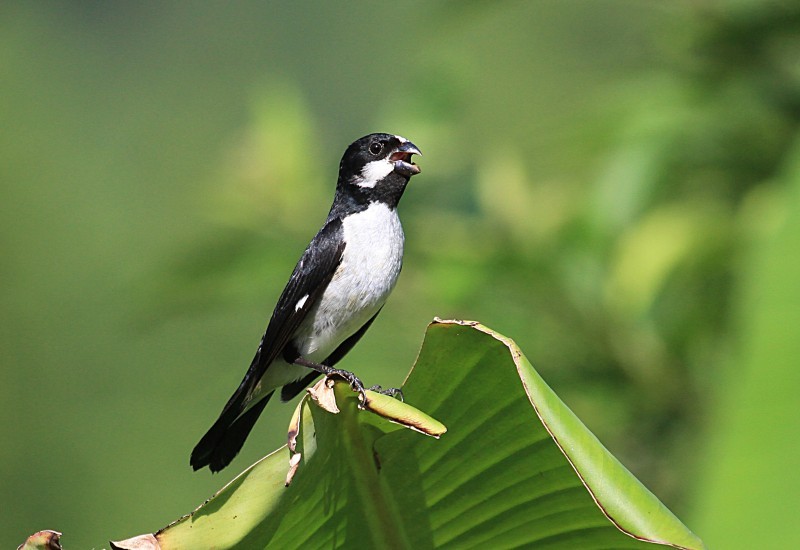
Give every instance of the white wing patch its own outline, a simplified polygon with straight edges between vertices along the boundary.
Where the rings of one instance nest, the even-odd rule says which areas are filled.
[[[308,293],[300,299],[298,301],[295,306],[295,311],[299,311],[304,305],[309,297]]]

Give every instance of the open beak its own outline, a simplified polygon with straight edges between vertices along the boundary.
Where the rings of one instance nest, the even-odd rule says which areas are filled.
[[[394,171],[408,177],[420,173],[420,168],[412,162],[411,158],[413,154],[422,155],[418,148],[408,140],[397,148],[397,150],[390,155],[389,160],[394,162]]]

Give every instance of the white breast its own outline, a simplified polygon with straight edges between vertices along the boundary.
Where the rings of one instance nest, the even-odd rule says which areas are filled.
[[[396,210],[376,201],[362,212],[346,217],[343,221],[344,238],[346,243],[341,264],[323,295],[318,306],[309,313],[310,323],[304,323],[305,341],[300,351],[302,355],[316,361],[322,361],[346,339],[363,326],[383,305],[395,285],[402,266],[404,235]]]

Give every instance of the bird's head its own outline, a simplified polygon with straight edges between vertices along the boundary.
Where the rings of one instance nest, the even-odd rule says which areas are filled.
[[[402,137],[395,135],[383,133],[375,133],[361,138],[352,143],[344,153],[340,166],[340,179],[344,183],[364,189],[376,189],[384,185],[394,185],[402,180],[403,186],[414,175],[420,173],[420,169],[412,160],[412,154],[422,154],[413,143]]]

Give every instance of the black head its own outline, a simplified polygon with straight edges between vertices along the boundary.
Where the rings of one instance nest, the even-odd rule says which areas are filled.
[[[413,154],[421,155],[420,151],[413,143],[399,136],[383,133],[375,133],[361,138],[352,143],[345,152],[340,164],[337,194],[347,196],[359,203],[367,203],[377,201],[386,202],[391,208],[396,206],[411,176],[420,173],[420,168],[410,160]]]

